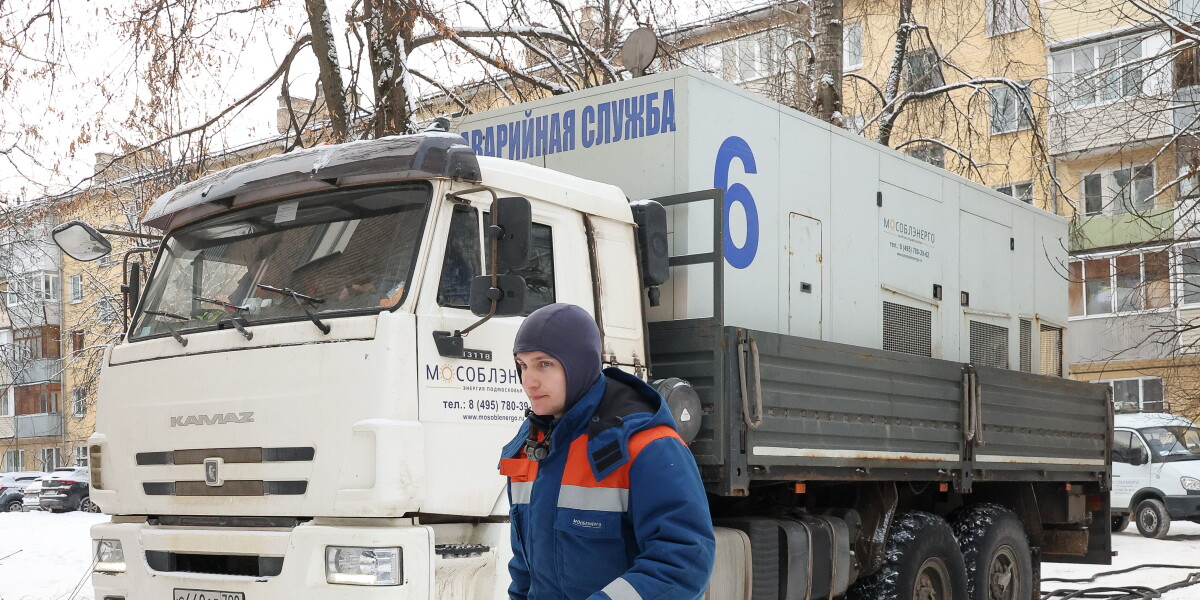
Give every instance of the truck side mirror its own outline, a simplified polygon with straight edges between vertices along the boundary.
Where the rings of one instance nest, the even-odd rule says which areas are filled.
[[[65,253],[77,261],[86,262],[95,260],[111,253],[112,247],[106,238],[93,227],[82,221],[72,220],[55,227],[52,232],[52,238],[57,246]]]
[[[642,285],[647,288],[661,285],[669,279],[670,273],[667,237],[666,211],[662,205],[652,200],[643,200],[630,203],[634,220],[637,225],[637,243],[642,275]]]
[[[530,202],[524,197],[505,197],[496,199],[492,207],[492,224],[488,229],[488,237],[495,241],[495,265],[497,274],[525,268],[528,264],[532,237],[532,219]]]
[[[1131,449],[1130,456],[1130,464],[1137,466],[1143,465],[1149,462],[1149,456],[1147,450],[1143,447],[1138,446]]]
[[[526,285],[525,279],[517,274],[509,274],[497,275],[497,286],[492,288],[492,276],[488,275],[473,278],[471,285],[470,304],[472,313],[477,316],[510,316],[519,315],[524,312]],[[492,309],[492,299],[496,301],[494,313]]]

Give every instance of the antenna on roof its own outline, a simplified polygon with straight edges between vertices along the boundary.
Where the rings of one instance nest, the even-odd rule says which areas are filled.
[[[621,54],[622,63],[631,73],[636,78],[646,74],[646,68],[650,66],[657,54],[658,46],[658,40],[651,27],[644,24],[629,35],[622,47]]]

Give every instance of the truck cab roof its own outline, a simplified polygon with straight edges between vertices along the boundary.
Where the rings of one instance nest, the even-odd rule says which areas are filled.
[[[1148,427],[1181,426],[1193,426],[1192,422],[1185,418],[1167,413],[1154,413],[1144,412],[1142,413],[1133,413],[1115,414],[1114,419],[1114,426],[1137,429]]]

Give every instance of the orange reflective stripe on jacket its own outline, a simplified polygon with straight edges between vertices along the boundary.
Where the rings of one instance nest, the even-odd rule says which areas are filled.
[[[593,473],[587,448],[589,437],[585,434],[575,439],[570,446],[562,478],[557,507],[612,512],[624,512],[628,511],[629,469],[643,448],[654,441],[667,437],[673,437],[682,440],[672,427],[661,425],[633,434],[628,444],[629,461],[598,482]]]

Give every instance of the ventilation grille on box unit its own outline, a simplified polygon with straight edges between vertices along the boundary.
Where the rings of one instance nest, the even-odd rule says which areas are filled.
[[[883,305],[883,349],[893,351],[922,356],[931,356],[932,338],[932,315],[931,311],[885,301]]]
[[[978,321],[970,321],[970,360],[973,365],[1003,368],[1008,368],[1008,328]]]

